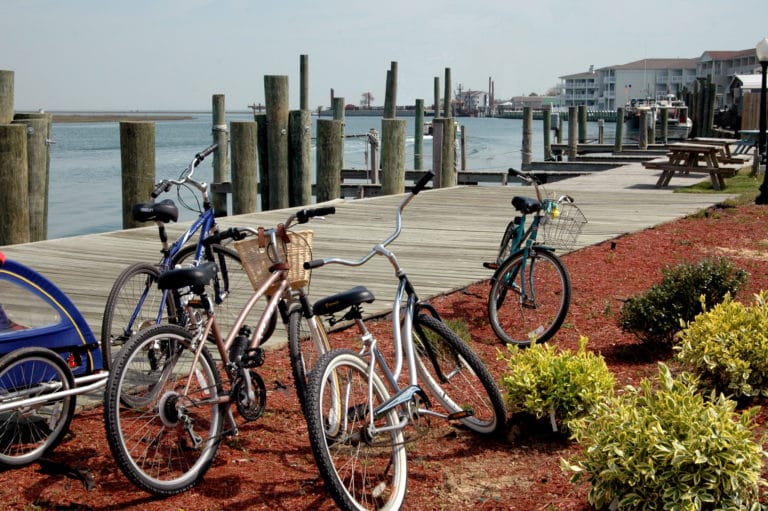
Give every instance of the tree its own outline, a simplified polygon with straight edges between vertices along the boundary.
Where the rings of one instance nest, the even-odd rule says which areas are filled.
[[[361,106],[369,109],[371,108],[371,104],[374,99],[374,97],[371,92],[366,92],[361,95],[361,100],[360,104]]]

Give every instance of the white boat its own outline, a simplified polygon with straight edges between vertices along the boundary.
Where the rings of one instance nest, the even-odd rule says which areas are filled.
[[[692,121],[688,116],[688,109],[683,100],[677,98],[672,93],[657,98],[633,99],[625,106],[625,120],[629,131],[639,131],[641,116],[649,115],[649,122],[655,122],[656,137],[661,136],[662,110],[666,109],[668,113],[667,134],[667,139],[687,139],[692,128]]]

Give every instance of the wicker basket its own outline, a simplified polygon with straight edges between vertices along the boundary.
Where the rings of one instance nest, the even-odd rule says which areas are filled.
[[[309,285],[310,271],[303,268],[303,263],[311,259],[313,231],[307,230],[305,231],[288,231],[290,243],[284,244],[279,242],[278,251],[289,263],[288,278],[294,290]],[[241,260],[242,264],[255,290],[258,290],[269,277],[270,273],[269,269],[274,263],[270,256],[271,250],[268,251],[266,247],[259,247],[258,237],[254,236],[234,243]],[[267,294],[271,294],[277,289],[276,284],[268,290]]]
[[[572,250],[583,227],[587,222],[586,217],[576,205],[570,202],[563,202],[551,201],[547,208],[548,213],[543,215],[540,222],[537,238],[537,243],[543,245],[554,248],[565,250]]]

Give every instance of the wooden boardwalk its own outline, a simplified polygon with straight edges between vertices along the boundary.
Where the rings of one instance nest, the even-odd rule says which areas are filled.
[[[531,187],[493,186],[468,186],[424,191],[405,210],[402,235],[390,246],[424,298],[449,292],[488,278],[491,273],[482,267],[482,262],[493,259],[503,230],[514,213],[509,203],[513,195],[534,193]],[[673,188],[702,180],[702,176],[676,177],[668,189],[655,189],[658,173],[644,168],[639,164],[630,164],[614,169],[564,180],[547,186],[549,193],[572,195],[588,219],[579,241],[579,246],[586,246],[688,215],[726,199],[729,194],[673,194]],[[109,289],[118,273],[131,262],[159,260],[157,229],[153,226],[132,230],[79,236],[0,248],[8,256],[33,267],[47,276],[66,292],[85,316],[97,336],[101,325],[101,316]],[[359,258],[393,230],[395,208],[403,196],[384,197],[336,202],[337,215],[307,225],[315,231],[314,257]],[[360,283],[370,286],[378,301],[365,309],[370,314],[389,311],[396,281],[389,263],[383,258],[375,258],[363,267],[354,268],[332,265],[315,270],[312,276],[311,294],[318,298]],[[289,210],[282,210],[221,218],[220,225],[271,226],[286,219]],[[170,236],[179,233],[188,224],[172,225]]]

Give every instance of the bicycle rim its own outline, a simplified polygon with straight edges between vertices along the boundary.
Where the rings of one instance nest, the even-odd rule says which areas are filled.
[[[424,314],[418,314],[414,326],[413,338],[417,355],[416,362],[421,382],[443,409],[438,411],[449,414],[470,410],[472,415],[460,420],[463,425],[476,432],[483,434],[496,434],[502,430],[506,422],[506,411],[502,396],[490,373],[480,359],[469,346],[443,323],[435,318]]]
[[[388,399],[387,389],[377,375],[373,375],[373,403],[369,402],[368,364],[355,353],[344,350],[337,350],[323,356],[311,374],[306,418],[314,455],[327,488],[340,508],[347,510],[395,510],[401,507],[406,494],[407,460],[402,429],[395,428],[385,433],[369,434],[370,412]],[[393,409],[373,421],[376,427],[394,426],[398,423],[397,411]],[[341,398],[341,407],[337,406]]]
[[[330,351],[330,341],[320,318],[314,315],[307,319],[301,307],[296,307],[290,312],[288,334],[290,359],[297,395],[301,404],[302,410],[305,410],[307,383],[310,372],[322,355]]]
[[[488,314],[490,323],[495,333],[502,342],[526,346],[534,342],[541,343],[550,339],[559,329],[568,311],[571,292],[570,278],[560,259],[550,252],[531,250],[526,258],[523,251],[511,257],[501,265],[492,279],[488,303]]]
[[[52,397],[50,401],[34,405],[22,405],[21,400],[68,390],[74,387],[74,380],[71,372],[60,357],[52,351],[41,348],[23,348],[14,351],[4,357],[0,363],[0,403],[5,404],[20,401],[19,407],[0,413],[0,464],[11,466],[22,466],[35,461],[58,445],[69,427],[75,406],[75,396],[58,398]]]
[[[205,348],[196,362],[190,343],[190,334],[182,328],[174,325],[161,325],[145,330],[129,341],[117,359],[107,385],[104,409],[108,442],[118,464],[128,478],[142,489],[157,495],[172,495],[186,490],[199,482],[209,467],[217,451],[221,436],[223,416],[222,406],[215,403],[221,390],[220,380],[213,359]]]

